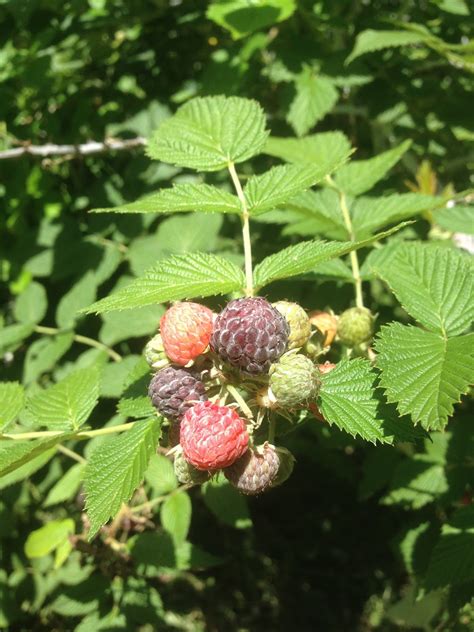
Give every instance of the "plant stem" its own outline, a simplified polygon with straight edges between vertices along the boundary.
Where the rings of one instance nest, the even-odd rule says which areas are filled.
[[[105,351],[109,356],[112,359],[116,362],[120,362],[122,360],[122,356],[103,343],[92,338],[91,338],[77,334],[75,334],[73,339],[77,342]],[[41,326],[37,325],[34,329],[35,332],[46,335],[57,335],[61,333],[65,333],[63,330],[56,328]]]
[[[226,388],[236,401],[240,408],[250,420],[253,419],[253,415],[252,411],[249,407],[236,388],[230,384],[226,384]]]
[[[64,446],[60,444],[60,445],[56,446],[58,447],[58,451],[60,452],[81,464],[86,464],[87,460],[75,452]]]
[[[350,240],[354,242],[356,241],[349,210],[347,205],[347,201],[345,193],[338,189],[334,181],[331,176],[327,176],[327,180],[330,185],[337,190],[339,197],[339,202],[344,221]],[[352,250],[350,253],[350,258],[354,282],[356,305],[358,307],[364,307],[362,291],[362,280],[360,274],[360,270],[357,252]]]
[[[87,439],[93,437],[127,431],[131,429],[137,422],[132,422],[128,423],[107,427],[94,430],[80,431],[67,437],[68,440],[74,440]],[[34,432],[20,433],[0,433],[0,440],[27,440],[41,438],[55,437],[64,435],[66,431],[32,431]]]
[[[168,498],[182,491],[189,489],[192,485],[187,484],[183,484],[167,494],[165,494],[138,505],[133,506],[129,508],[130,513],[139,513],[145,509],[150,509],[155,506],[163,502]]]
[[[242,211],[242,232],[244,249],[245,269],[246,285],[245,294],[250,297],[254,295],[253,280],[252,257],[250,234],[249,219],[249,214],[247,204],[244,193],[233,162],[228,162],[228,169],[241,205]]]

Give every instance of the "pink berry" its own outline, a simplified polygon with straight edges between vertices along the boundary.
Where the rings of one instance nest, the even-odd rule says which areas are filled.
[[[196,404],[186,412],[181,422],[180,431],[180,442],[186,460],[198,469],[211,471],[229,466],[244,454],[247,448],[249,439],[245,422],[232,408],[215,404],[209,401]]]

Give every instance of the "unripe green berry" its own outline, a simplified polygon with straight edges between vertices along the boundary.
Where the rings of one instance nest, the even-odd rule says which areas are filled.
[[[354,307],[343,312],[339,318],[338,325],[338,334],[342,343],[349,347],[353,347],[368,342],[371,338],[373,334],[373,329],[374,317],[368,309],[363,307]]]
[[[170,365],[170,362],[164,351],[161,335],[157,334],[145,345],[144,354],[145,358],[150,367],[156,369],[160,369]]]
[[[311,334],[311,324],[308,316],[304,309],[299,305],[297,303],[285,301],[279,301],[272,304],[284,317],[287,321],[290,327],[290,332],[288,342],[288,350],[302,347],[307,341]]]
[[[179,483],[187,485],[194,485],[201,484],[207,481],[210,477],[209,473],[206,471],[199,470],[186,461],[182,452],[178,451],[175,456],[174,461],[174,470]]]
[[[294,352],[289,352],[281,357],[278,363],[274,364],[271,368],[270,373],[270,390],[278,406],[289,409],[304,405],[316,398],[321,384],[318,370],[311,360],[305,356]]]

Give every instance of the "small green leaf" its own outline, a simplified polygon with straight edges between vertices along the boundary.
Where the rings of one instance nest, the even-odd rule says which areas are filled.
[[[342,166],[338,171],[334,179],[337,187],[346,193],[352,195],[359,195],[373,188],[374,185],[383,178],[390,169],[396,164],[411,145],[411,140],[406,140],[398,146],[392,149],[382,153],[373,158],[366,160],[352,161],[347,165]]]
[[[156,414],[155,410],[148,395],[148,386],[151,378],[150,375],[151,369],[143,357],[140,357],[134,364],[125,381],[124,390],[117,407],[119,413],[125,417],[139,418],[152,417]]]
[[[147,469],[145,473],[145,480],[152,488],[157,495],[162,495],[170,492],[177,488],[178,483],[171,460],[165,456],[160,454],[154,454],[151,458]]]
[[[398,323],[393,323],[382,328],[375,345],[378,353],[377,366],[382,370],[381,385],[385,390],[388,401],[396,403],[400,414],[410,414],[415,423],[419,422],[426,430],[442,430],[446,424],[448,416],[453,415],[453,406],[467,390],[474,370],[474,334],[447,339],[438,334]]]
[[[191,514],[192,508],[190,498],[186,492],[182,491],[169,496],[162,505],[160,515],[162,524],[164,528],[172,537],[175,543],[182,543],[186,538],[189,530],[191,519]]]
[[[50,490],[44,502],[44,506],[47,507],[67,501],[71,500],[78,491],[84,475],[85,464],[81,463],[77,463],[68,470]]]
[[[160,433],[160,425],[156,419],[151,419],[144,421],[136,422],[130,430],[99,445],[92,454],[86,467],[85,476],[86,510],[90,520],[89,540],[93,538],[104,524],[118,513],[122,504],[128,502],[136,489],[142,481],[150,459],[155,452]]]
[[[4,489],[19,482],[22,482],[29,478],[38,471],[51,460],[56,453],[56,448],[53,447],[46,450],[33,457],[25,463],[16,468],[4,475],[0,475],[0,490]]]
[[[204,502],[211,512],[222,522],[235,528],[243,529],[251,527],[252,523],[246,499],[233,487],[229,483],[221,473],[219,476],[203,485],[202,490]]]
[[[431,503],[435,502],[437,498],[448,491],[448,484],[443,464],[436,461],[423,454],[417,454],[413,458],[402,461],[395,470],[391,483],[389,492],[382,498],[382,505],[399,505],[414,510],[419,509]]]
[[[345,63],[348,64],[361,55],[383,49],[417,44],[426,41],[427,37],[419,33],[410,32],[402,30],[378,30],[369,29],[358,33],[354,47],[351,53],[347,58]]]
[[[295,0],[260,0],[256,3],[251,3],[246,0],[227,0],[223,2],[220,0],[215,0],[210,3],[206,14],[207,18],[213,21],[220,26],[230,31],[235,40],[251,33],[287,19],[293,14],[296,8],[296,4]]]
[[[9,326],[0,329],[0,354],[3,354],[9,351],[15,351],[25,339],[30,336],[34,329],[33,324],[17,324]]]
[[[172,188],[161,190],[134,202],[111,208],[104,208],[94,209],[90,212],[101,213],[105,212],[124,213],[154,213],[165,214],[192,211],[207,213],[226,213],[239,214],[241,210],[240,202],[237,197],[217,187],[206,184],[197,184],[185,183],[176,185]]]
[[[30,533],[25,544],[25,554],[30,559],[42,557],[49,554],[66,541],[70,535],[74,533],[75,529],[74,521],[71,519],[57,520],[49,522],[41,528]]]
[[[401,228],[406,224],[401,224],[394,228],[379,234],[367,240],[356,242],[327,242],[320,240],[304,242],[289,247],[265,259],[255,267],[254,274],[255,287],[260,288],[274,281],[311,272],[317,265],[369,245],[375,241],[386,237]]]
[[[252,176],[245,187],[244,192],[251,216],[257,216],[287,202],[298,193],[311,187],[337,168],[338,164],[326,163],[317,166],[309,165],[287,165],[275,167],[260,176]]]
[[[99,313],[116,310],[126,309],[181,299],[208,296],[227,293],[239,290],[243,287],[245,282],[242,270],[228,260],[215,255],[200,253],[173,256],[160,262],[143,277],[138,279],[109,297],[95,303],[85,310],[88,314],[94,312]]]
[[[438,542],[434,548],[428,567],[425,579],[425,586],[428,590],[452,584],[458,584],[474,580],[474,504],[458,510],[447,524],[443,525],[441,534]]]
[[[402,245],[386,263],[375,267],[375,271],[386,281],[406,311],[428,329],[446,336],[453,336],[461,334],[469,328],[474,318],[474,268],[468,259],[456,250],[441,249],[435,250],[420,243]]]
[[[287,116],[287,120],[292,126],[298,136],[302,136],[305,134],[332,109],[338,99],[339,93],[329,78],[316,75],[312,69],[307,67],[303,71],[297,78],[295,83],[296,91],[296,95],[291,105]]]
[[[0,430],[5,431],[9,424],[11,424],[16,419],[23,407],[24,401],[24,390],[22,385],[17,382],[0,382]]]
[[[94,368],[83,368],[75,371],[53,386],[30,397],[26,405],[29,421],[36,427],[44,427],[55,430],[69,430],[76,431],[85,423],[98,402],[99,392],[99,371]]]
[[[237,97],[211,96],[213,97],[196,98],[182,106],[175,115],[163,122],[149,142],[148,154],[151,158],[202,171],[213,171],[223,169],[231,162],[237,163],[247,160],[260,152],[267,139],[264,113],[257,102]]]
[[[87,272],[61,299],[58,304],[56,311],[56,321],[59,328],[64,329],[73,328],[78,317],[78,311],[86,307],[95,300],[96,294],[96,282],[94,272]]]
[[[36,282],[31,282],[25,290],[20,295],[15,302],[14,313],[15,317],[19,322],[27,324],[37,324],[44,318],[47,308],[47,297],[46,292],[43,286]]]

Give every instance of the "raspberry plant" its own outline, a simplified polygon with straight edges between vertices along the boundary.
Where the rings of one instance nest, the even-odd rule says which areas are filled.
[[[437,467],[439,437],[430,449],[429,431],[444,430],[456,404],[467,390],[473,371],[473,334],[468,332],[473,317],[472,261],[461,251],[415,240],[385,239],[408,231],[409,218],[436,212],[444,203],[437,197],[411,193],[380,198],[365,196],[409,150],[409,141],[368,160],[350,160],[352,149],[343,133],[327,132],[296,139],[269,136],[263,109],[253,100],[220,96],[193,99],[162,123],[146,145],[149,158],[209,175],[209,183],[198,179],[163,189],[138,201],[96,212],[163,214],[188,212],[228,214],[239,218],[244,258],[205,252],[194,252],[163,258],[137,279],[81,311],[100,314],[171,303],[161,321],[160,331],[146,346],[143,360],[135,363],[125,381],[117,412],[128,421],[91,429],[86,424],[99,399],[100,367],[78,368],[52,386],[24,395],[22,386],[11,381],[1,384],[0,481],[8,485],[34,473],[60,449],[67,455],[80,440],[97,441],[86,463],[76,454],[77,465],[68,474],[74,493],[83,482],[85,497],[85,525],[78,537],[90,542],[101,533],[116,543],[115,531],[156,505],[162,505],[161,520],[181,560],[189,559],[190,486],[203,485],[204,494],[231,487],[245,494],[280,493],[275,487],[288,479],[294,466],[292,454],[278,443],[280,435],[303,424],[323,423],[380,447],[426,442],[428,457],[412,460],[423,468],[416,492],[395,485],[385,501],[391,503],[402,497],[422,507],[432,485],[443,485]],[[473,581],[471,507],[461,507],[443,527],[419,584],[423,591]],[[311,279],[316,274],[354,287],[354,301],[338,317],[314,297],[311,317],[297,304],[280,295],[273,305],[265,297],[271,284],[296,277]],[[26,553],[33,558],[53,551],[59,568],[71,553],[75,523],[68,518],[49,523],[31,534]],[[252,252],[252,223],[264,228],[267,222],[283,223],[291,233],[326,237],[304,240],[263,258]],[[378,328],[377,314],[371,314],[364,281],[379,282],[392,293],[412,323],[391,322]],[[3,340],[23,340],[35,330],[35,321],[23,321],[8,328]],[[160,488],[166,475],[176,481],[151,499],[139,498],[143,479]],[[253,176],[249,162],[265,155],[284,162]],[[429,529],[422,524],[406,535],[405,552]],[[199,301],[218,296],[219,315]],[[470,490],[467,477],[462,473],[458,488]]]

